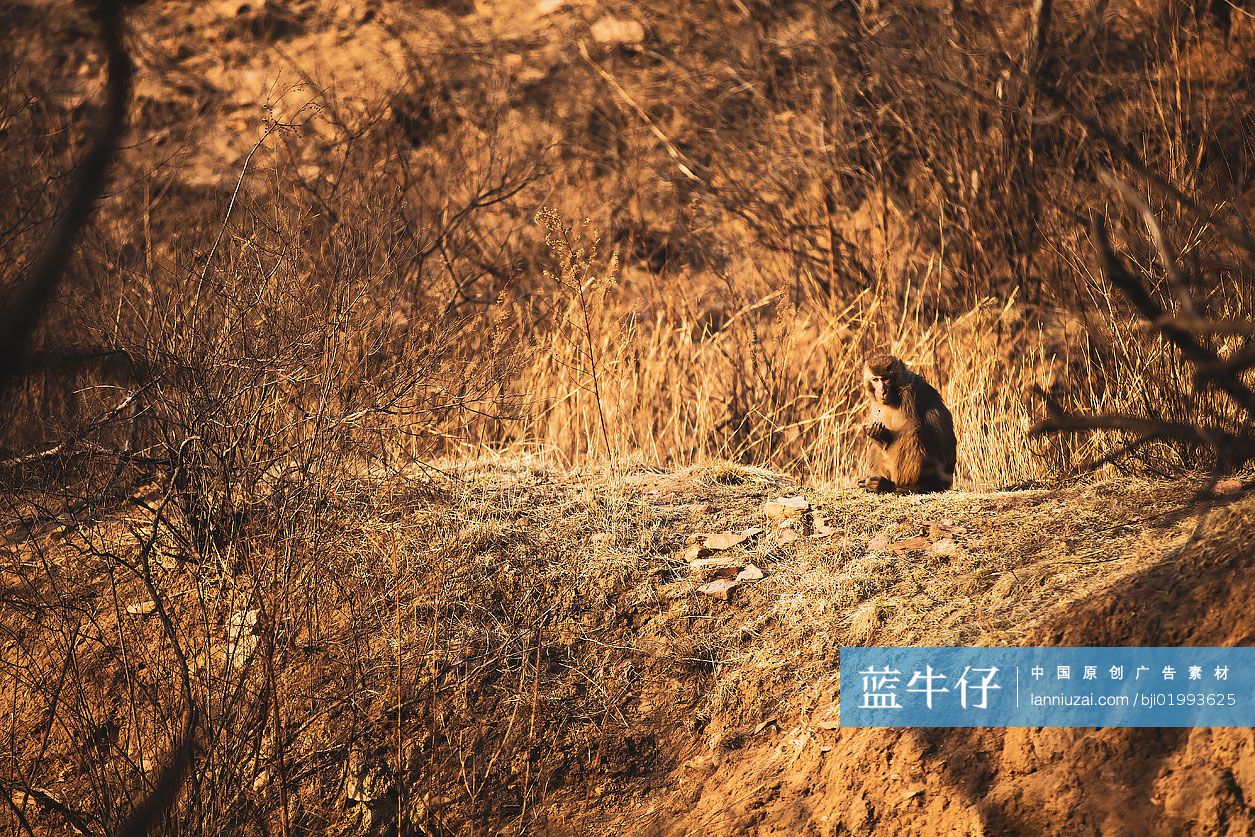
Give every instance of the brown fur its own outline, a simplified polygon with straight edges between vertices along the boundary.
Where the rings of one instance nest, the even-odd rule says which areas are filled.
[[[921,377],[908,369],[901,361],[889,354],[877,354],[866,361],[863,377],[869,400],[869,419],[863,430],[880,447],[882,454],[881,472],[862,480],[861,486],[872,492],[920,493],[945,490],[951,487],[956,461],[957,440],[954,433],[952,416],[937,391]]]

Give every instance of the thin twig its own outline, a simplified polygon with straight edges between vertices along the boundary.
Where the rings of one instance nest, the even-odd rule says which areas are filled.
[[[639,116],[646,126],[663,145],[668,154],[676,163],[677,168],[690,180],[702,182],[690,167],[686,158],[656,124],[648,114],[627,92],[613,76],[592,59],[584,41],[579,41],[577,47],[581,56],[626,104]]]

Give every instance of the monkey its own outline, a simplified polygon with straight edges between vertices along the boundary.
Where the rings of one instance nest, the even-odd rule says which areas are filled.
[[[877,444],[882,454],[881,473],[866,477],[859,486],[872,493],[927,493],[947,490],[951,487],[957,459],[957,445],[952,416],[938,392],[919,375],[909,370],[902,361],[888,353],[879,353],[865,360],[863,380],[869,399],[869,418],[862,431]]]

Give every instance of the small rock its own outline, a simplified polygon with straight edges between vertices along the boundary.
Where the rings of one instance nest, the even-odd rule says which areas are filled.
[[[866,825],[872,818],[872,810],[864,798],[860,797],[853,800],[842,814],[841,823],[854,833],[862,833],[867,831]]]
[[[702,585],[697,588],[697,592],[722,601],[729,601],[731,597],[732,592],[738,584],[735,580],[723,579],[718,579]]]
[[[748,540],[749,535],[744,532],[739,533],[727,532],[723,532],[707,535],[705,539],[705,547],[712,550],[725,550],[741,544]]]
[[[1214,488],[1214,494],[1218,496],[1230,495],[1238,493],[1242,490],[1243,486],[1242,482],[1237,479],[1227,479],[1217,482]]]
[[[253,654],[259,644],[259,614],[257,610],[246,609],[234,613],[228,621],[227,640],[225,651],[226,657],[234,668],[242,666]]]
[[[761,733],[769,727],[775,726],[778,730],[779,725],[777,719],[774,717],[763,721],[756,726],[751,733],[751,735],[757,735]]]
[[[392,784],[391,777],[386,767],[376,764],[359,766],[355,771],[350,772],[346,786],[346,795],[349,800],[360,803],[372,803],[382,798],[392,791]]]
[[[820,516],[815,518],[812,537],[817,538],[825,538],[837,532],[837,529],[827,524],[827,518]]]
[[[675,554],[675,557],[690,564],[695,561],[711,554],[705,547],[697,543],[693,543],[681,551]]]
[[[931,544],[928,551],[935,556],[950,557],[957,556],[961,551],[959,545],[952,539],[946,537]]]
[[[887,549],[889,543],[889,539],[885,534],[880,534],[875,536],[868,541],[867,547],[870,552],[881,552]]]
[[[765,503],[764,508],[765,515],[769,521],[777,521],[794,518],[801,518],[810,508],[807,500],[800,496],[793,497],[781,497],[772,499]]]
[[[804,536],[795,528],[781,528],[777,533],[777,542],[780,544],[787,544],[799,540]]]
[[[231,616],[228,625],[228,635],[233,640],[243,636],[256,634],[259,620],[259,612],[254,609],[239,610]]]
[[[126,612],[131,615],[140,616],[148,615],[156,612],[156,602],[152,600],[137,602],[130,604],[126,607]]]
[[[717,767],[717,760],[715,756],[711,754],[700,754],[686,761],[683,765],[683,769],[689,771],[704,775],[713,772]]]
[[[928,538],[921,535],[896,542],[888,545],[887,550],[891,552],[918,551],[928,550],[930,543]]]
[[[765,577],[763,571],[754,564],[749,564],[737,574],[736,578],[737,582],[756,581],[760,580]]]
[[[563,8],[566,4],[567,0],[539,0],[534,7],[535,14],[539,17],[546,16]]]
[[[645,31],[641,24],[633,20],[620,19],[607,16],[602,18],[594,23],[591,28],[591,33],[593,40],[604,47],[631,46],[639,46],[644,39]]]
[[[926,791],[922,788],[917,788],[913,790],[909,790],[900,797],[895,804],[896,807],[904,804],[917,797],[922,796]]]
[[[527,66],[519,69],[515,74],[515,78],[519,86],[524,88],[532,86],[537,84],[549,77],[550,73],[549,69],[539,67]]]

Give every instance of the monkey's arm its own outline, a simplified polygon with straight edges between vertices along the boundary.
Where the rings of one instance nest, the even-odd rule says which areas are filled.
[[[877,422],[871,422],[863,426],[863,432],[870,438],[877,443],[886,447],[893,443],[896,435],[886,427],[883,423]]]

